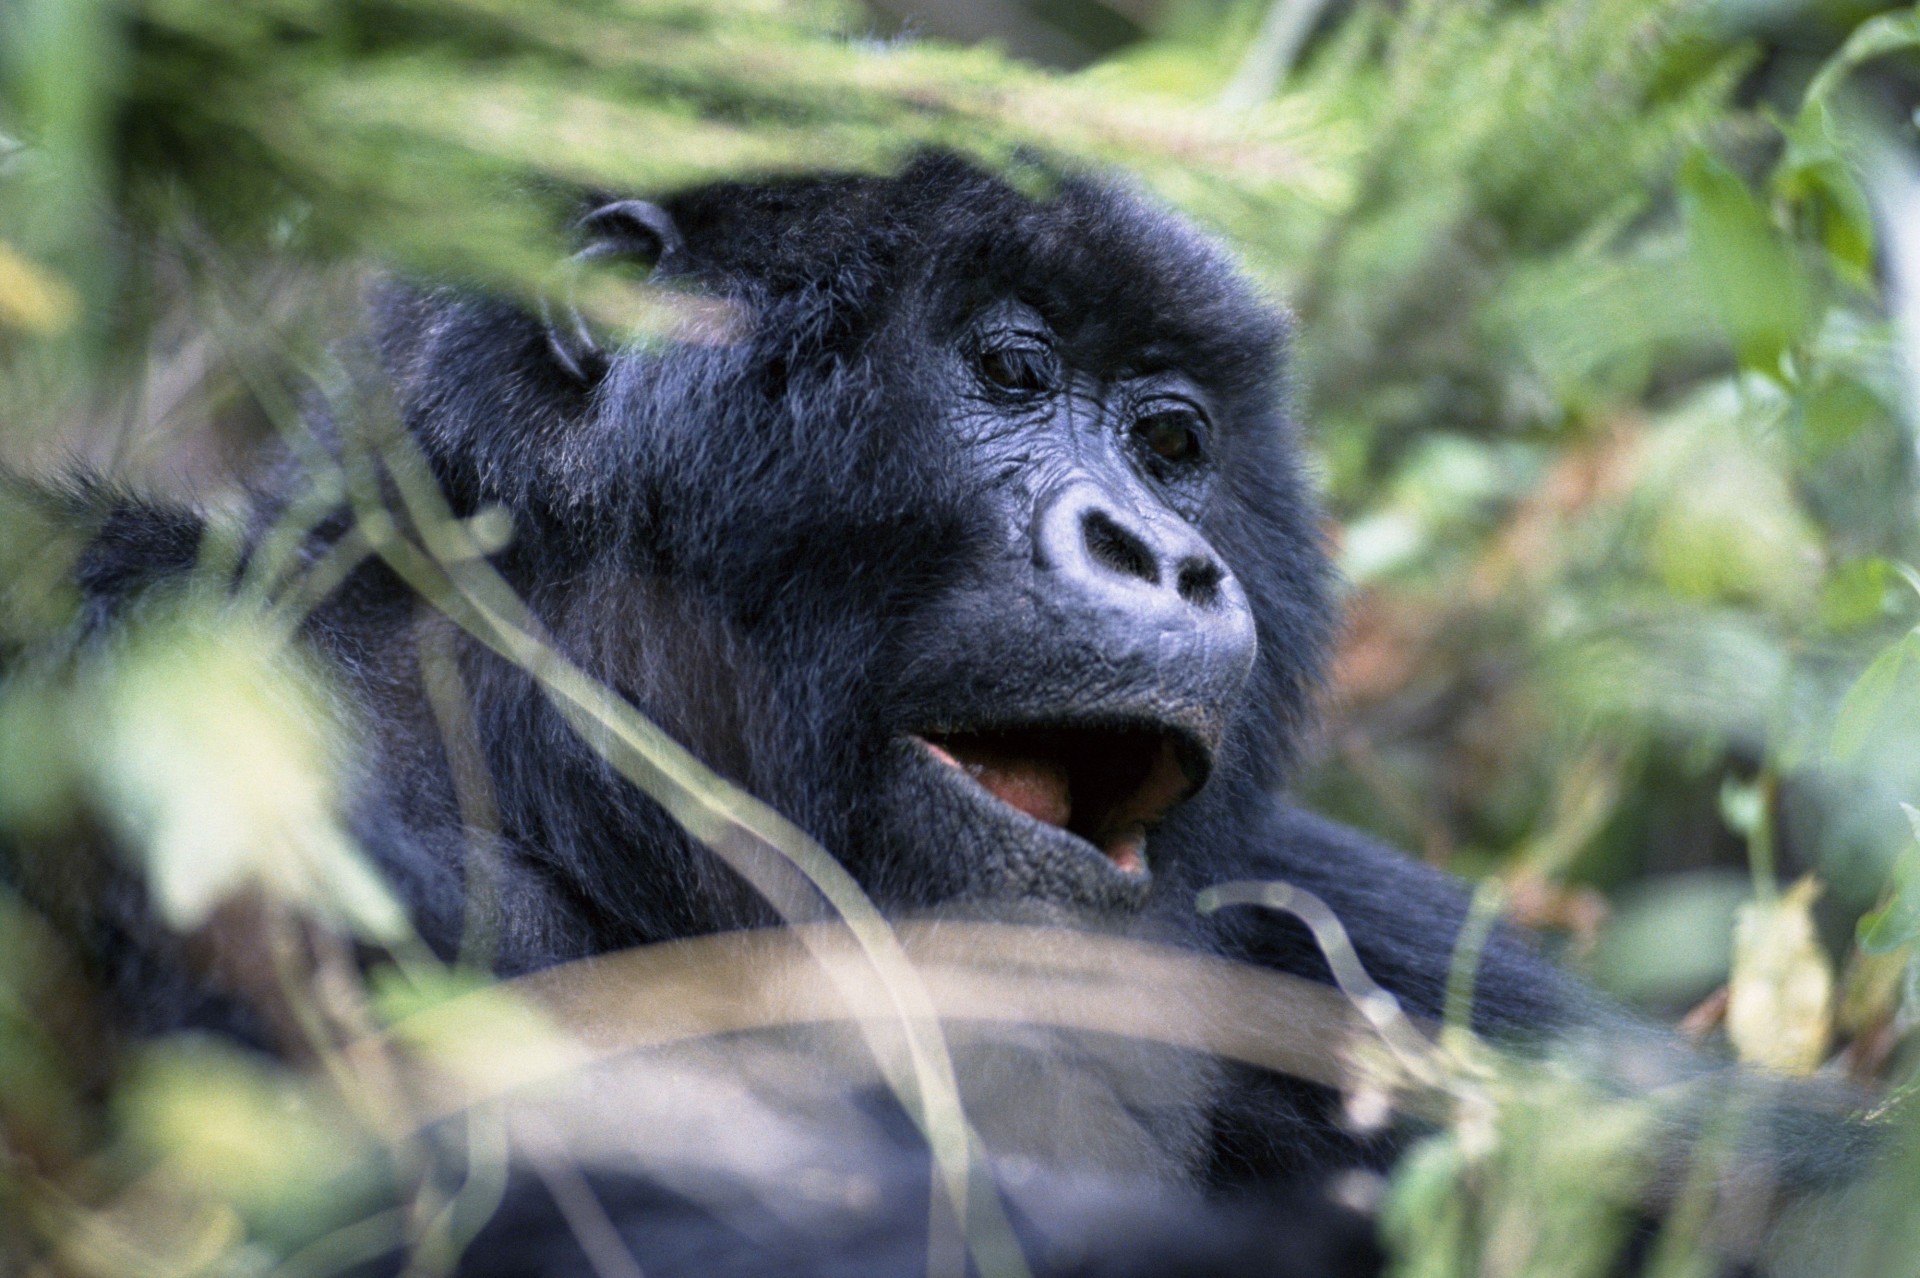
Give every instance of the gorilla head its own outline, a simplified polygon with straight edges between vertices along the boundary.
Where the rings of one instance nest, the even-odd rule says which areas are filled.
[[[832,177],[697,189],[654,204],[609,201],[583,219],[584,257],[629,259],[728,317],[675,339],[610,350],[570,315],[542,321],[500,305],[396,289],[381,301],[380,347],[406,419],[458,506],[504,505],[518,537],[501,562],[569,651],[723,772],[794,819],[840,856],[884,906],[1010,899],[1125,912],[1177,898],[1179,908],[1286,765],[1306,719],[1329,628],[1328,570],[1283,407],[1283,323],[1196,232],[1112,185],[1072,179],[1038,200],[955,160],[930,157],[892,178]],[[514,672],[475,655],[480,727],[507,844],[615,944],[737,921],[748,906],[648,803],[618,781]],[[408,775],[420,750],[388,732],[393,775]],[[322,619],[322,629],[363,627],[365,603]]]

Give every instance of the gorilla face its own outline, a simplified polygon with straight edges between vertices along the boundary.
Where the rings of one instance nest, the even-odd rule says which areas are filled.
[[[514,513],[520,540],[502,565],[545,610],[571,651],[719,769],[814,833],[885,906],[993,899],[1132,913],[1151,902],[1192,850],[1231,841],[1252,798],[1275,783],[1305,719],[1329,625],[1326,563],[1281,406],[1284,325],[1192,229],[1111,186],[1070,180],[1039,200],[953,160],[930,159],[893,178],[834,177],[702,188],[653,204],[618,200],[586,218],[587,257],[627,256],[734,317],[722,336],[607,352],[575,323],[548,324],[468,304],[389,305],[385,352],[410,423],[459,501],[498,501]],[[558,731],[524,804],[502,796],[518,841],[579,862],[568,869],[599,900],[703,881],[660,864],[700,859]],[[501,739],[494,771],[507,788],[530,773],[523,733]]]
[[[1001,296],[971,315],[945,345],[953,460],[965,465],[996,542],[974,571],[920,612],[903,645],[909,652],[892,693],[907,719],[878,809],[884,842],[903,851],[943,842],[967,875],[969,893],[1114,906],[1139,902],[1150,887],[1149,833],[1205,783],[1253,663],[1257,643],[1249,602],[1230,568],[1195,525],[1215,489],[1212,393],[1170,358],[1151,363],[1145,350],[1117,364],[1080,350],[1033,305]]]

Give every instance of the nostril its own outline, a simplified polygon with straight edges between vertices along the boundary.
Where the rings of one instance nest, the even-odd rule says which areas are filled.
[[[1181,563],[1176,582],[1176,589],[1183,600],[1197,607],[1211,608],[1220,600],[1224,570],[1220,564],[1210,558],[1190,557]]]
[[[1083,515],[1082,524],[1083,536],[1090,556],[1094,562],[1114,573],[1134,577],[1151,584],[1157,584],[1159,579],[1158,565],[1153,554],[1140,538],[1122,526],[1104,511],[1093,509]]]

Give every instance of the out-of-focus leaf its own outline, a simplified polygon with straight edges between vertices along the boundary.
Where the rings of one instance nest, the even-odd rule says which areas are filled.
[[[89,1211],[58,1239],[53,1271],[82,1278],[117,1278],[135,1272],[146,1278],[204,1278],[208,1275],[247,1271],[247,1226],[232,1205],[194,1193],[193,1186],[183,1186],[160,1176],[138,1181],[98,1209]]]
[[[1893,867],[1887,900],[1878,908],[1862,916],[1857,926],[1856,939],[1861,950],[1870,955],[1885,955],[1920,939],[1920,810],[1903,802],[1902,807],[1914,832],[1914,840],[1908,843]]]
[[[71,730],[72,705],[57,690],[20,681],[0,694],[0,827],[22,832],[42,832],[64,826],[84,803],[83,759]]]
[[[1822,379],[1802,396],[1799,406],[1800,440],[1808,456],[1816,461],[1831,455],[1858,437],[1866,428],[1887,415],[1887,407],[1873,391],[1851,377],[1831,376]]]
[[[494,1096],[530,1084],[563,1078],[588,1060],[585,1050],[516,994],[453,973],[432,984],[426,975],[385,970],[378,976],[375,1008],[398,1040],[423,1057],[426,1063],[474,1096]]]
[[[1896,699],[1910,679],[1909,670],[1920,671],[1920,633],[1910,632],[1877,655],[1846,693],[1835,721],[1831,750],[1842,761],[1855,759],[1873,736]]]
[[[1787,147],[1771,178],[1773,190],[1811,212],[1821,244],[1845,277],[1857,287],[1871,287],[1875,238],[1871,206],[1854,173],[1853,162],[1840,145],[1841,131],[1830,110],[1823,102],[1809,102],[1799,116],[1782,126]]]
[[[1435,545],[1457,545],[1464,527],[1483,522],[1500,504],[1527,490],[1539,470],[1536,457],[1517,445],[1493,445],[1456,434],[1436,434],[1405,459],[1381,508],[1354,520],[1348,527],[1341,547],[1342,568],[1352,580],[1360,583],[1407,569]]]
[[[237,1207],[250,1216],[286,1217],[324,1208],[330,1194],[351,1192],[355,1186],[341,1183],[362,1166],[371,1149],[368,1137],[319,1087],[264,1058],[211,1039],[174,1039],[145,1050],[118,1101],[129,1135],[141,1154],[165,1167],[168,1178]]]
[[[1920,886],[1915,883],[1915,876],[1909,872],[1897,886],[1891,899],[1884,905],[1860,917],[1856,930],[1856,943],[1862,955],[1880,957],[1905,952],[1912,941],[1920,938],[1920,897]]]
[[[1822,588],[1820,600],[1820,617],[1823,627],[1833,631],[1849,631],[1869,624],[1885,616],[1888,589],[1892,575],[1886,560],[1878,557],[1869,557],[1846,564],[1830,575]]]
[[[1657,1124],[1657,1110],[1639,1097],[1606,1096],[1550,1064],[1543,1069],[1506,1071],[1494,1085],[1493,1103],[1469,1104],[1448,1131],[1421,1146],[1396,1167],[1382,1215],[1382,1230],[1405,1263],[1393,1272],[1439,1278],[1509,1275],[1519,1278],[1596,1278],[1613,1270],[1617,1247],[1627,1231],[1651,1166],[1647,1137]],[[1576,1111],[1580,1122],[1566,1121]]]
[[[1612,919],[1600,938],[1594,960],[1595,975],[1608,991],[1630,1000],[1681,1008],[1724,982],[1730,969],[1730,936],[1736,916],[1751,890],[1749,876],[1731,871],[1701,871],[1663,876],[1633,886],[1617,901]]]
[[[1916,570],[1913,566],[1900,560],[1889,560],[1888,564],[1893,573],[1913,591],[1916,596],[1920,596],[1920,570]]]
[[[1712,154],[1697,150],[1681,168],[1680,186],[1691,245],[1714,308],[1743,365],[1771,377],[1781,376],[1781,356],[1806,335],[1813,313],[1808,282],[1797,254],[1745,183]]]
[[[1733,609],[1681,609],[1668,604],[1640,611],[1601,597],[1592,603],[1594,614],[1553,645],[1542,645],[1543,674],[1552,680],[1552,688],[1579,712],[1605,716],[1607,722],[1689,738],[1750,737],[1766,730],[1766,706],[1792,676],[1791,658],[1777,637],[1749,615]]]
[[[1492,1220],[1480,1272],[1598,1278],[1616,1271],[1617,1250],[1629,1230],[1652,1161],[1647,1139],[1657,1120],[1656,1110],[1635,1097],[1602,1097],[1573,1077],[1548,1076],[1529,1092],[1508,1103],[1500,1119],[1504,1166],[1491,1202]],[[1582,1121],[1567,1123],[1566,1114],[1578,1111]]]
[[[210,604],[144,628],[118,655],[95,691],[96,707],[82,734],[90,778],[105,814],[143,859],[156,902],[168,920],[184,930],[198,927],[221,902],[252,887],[349,927],[369,939],[394,940],[409,930],[404,912],[347,834],[337,773],[341,762],[331,732],[332,716],[320,687],[278,634],[256,619]]]
[[[71,572],[89,533],[84,522],[62,517],[62,513],[37,502],[23,500],[0,481],[0,642],[39,637],[67,623],[77,599]]]
[[[1749,839],[1755,836],[1767,819],[1765,786],[1757,784],[1740,784],[1729,778],[1721,786],[1719,797],[1720,810],[1723,819],[1731,829]]]
[[[1811,909],[1821,890],[1818,881],[1809,875],[1773,901],[1751,901],[1742,907],[1735,926],[1726,1023],[1729,1037],[1741,1060],[1789,1074],[1811,1074],[1824,1061],[1832,1030],[1834,980],[1831,962],[1818,940]]]
[[[83,1036],[74,1033],[82,1027],[71,1006],[81,989],[76,972],[67,969],[58,939],[44,923],[9,894],[0,891],[0,1126],[12,1146],[30,1158],[55,1159],[76,1155],[90,1135],[73,1069]]]
[[[1787,450],[1741,412],[1741,398],[1729,387],[1706,395],[1675,413],[1650,434],[1643,499],[1654,506],[1646,531],[1649,560],[1662,585],[1675,595],[1705,601],[1762,602],[1781,615],[1801,616],[1813,601],[1823,554],[1819,531],[1798,500],[1790,478]]]
[[[1363,585],[1392,573],[1414,562],[1428,543],[1427,531],[1416,513],[1400,509],[1388,509],[1357,519],[1346,528],[1341,545],[1341,569],[1348,579]]]
[[[33,334],[48,335],[59,333],[71,325],[79,312],[78,294],[59,276],[23,257],[4,241],[0,241],[0,326],[7,326]]]
[[[1810,106],[1827,104],[1838,87],[1853,70],[1868,60],[1904,49],[1920,48],[1920,10],[1909,9],[1903,12],[1882,14],[1863,23],[1852,32],[1843,46],[1820,70],[1808,87],[1805,100]]]
[[[1837,1028],[1845,1034],[1856,1035],[1885,1022],[1897,1013],[1904,995],[1908,969],[1913,959],[1912,945],[1898,945],[1882,952],[1869,952],[1864,947],[1852,953],[1842,978],[1840,999],[1835,1019]]]
[[[1461,1182],[1469,1170],[1456,1137],[1442,1133],[1422,1142],[1396,1166],[1381,1213],[1381,1230],[1405,1259],[1400,1272],[1408,1278],[1466,1278],[1475,1272],[1469,1216],[1469,1199]]]
[[[1607,241],[1520,266],[1507,286],[1490,301],[1486,326],[1490,337],[1522,353],[1562,400],[1575,410],[1638,394],[1654,370],[1667,360],[1710,349],[1714,342],[1713,317],[1683,236],[1671,232],[1625,250]]]

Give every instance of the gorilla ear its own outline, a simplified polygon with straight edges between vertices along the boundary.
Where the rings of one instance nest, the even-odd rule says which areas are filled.
[[[575,226],[584,246],[569,259],[567,275],[557,300],[542,303],[548,345],[557,362],[569,375],[585,383],[595,380],[605,369],[606,353],[576,304],[574,284],[581,268],[594,263],[616,263],[651,272],[672,264],[684,251],[684,241],[670,216],[661,207],[642,200],[621,200],[599,206],[581,218]]]
[[[684,247],[682,238],[670,215],[657,205],[642,200],[621,200],[598,207],[580,219],[576,229],[586,242],[578,257],[588,259],[615,257],[632,260],[650,267],[658,266]]]

